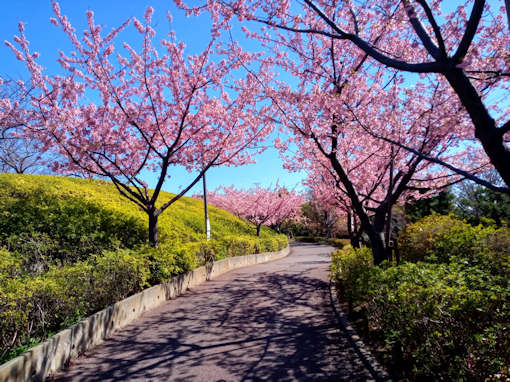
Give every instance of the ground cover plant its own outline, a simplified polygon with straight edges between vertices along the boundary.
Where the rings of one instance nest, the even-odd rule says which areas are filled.
[[[510,354],[510,251],[510,232],[508,228],[472,226],[451,216],[433,215],[407,227],[399,240],[403,262],[398,266],[386,263],[378,267],[373,266],[369,250],[346,247],[334,254],[331,268],[332,274],[354,317],[359,320],[362,331],[369,340],[383,347],[387,363],[399,378],[415,380],[484,380],[503,375],[509,378]]]
[[[212,240],[205,242],[202,202],[184,196],[160,218],[160,245],[157,249],[148,245],[146,236],[147,224],[145,214],[119,195],[114,185],[107,181],[50,176],[0,174],[0,213],[2,217],[0,224],[0,361],[4,361],[17,355],[50,335],[107,306],[145,288],[162,282],[214,259],[278,250],[287,246],[287,238],[263,227],[258,238],[250,225],[224,211],[210,206]]]

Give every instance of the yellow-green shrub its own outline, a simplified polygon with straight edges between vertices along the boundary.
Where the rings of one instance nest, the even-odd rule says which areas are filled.
[[[445,216],[439,215],[431,215],[407,227],[399,239],[399,249],[403,260],[415,262],[421,261],[444,263],[463,261],[467,266],[479,266],[487,269],[490,273],[495,274],[510,276],[510,229],[478,226],[474,227],[449,215]]]
[[[148,285],[147,281],[150,276],[149,264],[147,260],[130,250],[121,250],[114,252],[106,251],[102,255],[91,258],[93,287],[95,294],[92,307],[98,310],[117,301],[124,299],[130,295],[140,291]]]
[[[0,248],[0,275],[9,275],[0,280],[0,362],[7,359],[6,354],[17,355],[17,351],[9,353],[14,348],[24,345],[35,339],[43,339],[50,333],[55,332],[72,324],[78,320],[143,289],[148,286],[168,281],[172,277],[190,270],[215,259],[216,251],[224,251],[230,256],[251,254],[258,250],[266,251],[281,249],[287,245],[287,239],[283,236],[257,238],[248,236],[230,236],[225,239],[207,242],[185,243],[168,243],[154,249],[146,246],[131,250],[106,251],[99,255],[94,255],[85,260],[62,266],[51,265],[47,272],[33,276],[20,276],[15,272],[20,262],[16,255]]]
[[[366,302],[370,295],[373,291],[372,274],[377,273],[381,269],[373,267],[373,257],[370,249],[365,247],[361,249],[355,248],[347,244],[344,248],[333,253],[332,260],[330,268],[331,276],[348,300],[350,310],[354,306],[361,305]]]
[[[476,237],[475,228],[464,222],[457,219],[451,215],[443,215],[433,214],[422,219],[417,222],[406,227],[405,231],[399,236],[399,247],[402,259],[415,262],[424,260],[428,257],[433,256],[437,256],[437,249],[438,239],[443,237],[451,232],[464,232],[463,242],[458,242],[459,246],[451,249],[456,253],[464,251],[465,246],[472,247]],[[449,253],[441,252],[442,257],[451,255]]]
[[[15,254],[8,251],[4,248],[0,248],[0,285],[4,279],[15,277],[13,276],[19,275],[20,271],[21,264],[22,262],[20,257],[15,255]]]

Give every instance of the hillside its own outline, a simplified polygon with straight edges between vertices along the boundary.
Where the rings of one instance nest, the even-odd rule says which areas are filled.
[[[5,210],[7,205],[21,202],[12,199],[25,199],[27,203],[33,202],[42,203],[48,206],[56,202],[60,204],[64,200],[74,200],[94,206],[117,215],[123,215],[128,219],[132,219],[146,227],[146,215],[133,204],[121,196],[112,183],[106,181],[52,176],[5,174],[0,174],[0,207],[5,216]],[[162,214],[159,221],[159,227],[162,242],[170,239],[185,242],[202,240],[204,237],[203,206],[202,202],[184,196]],[[230,234],[251,235],[255,233],[254,228],[223,210],[210,206],[210,215],[213,240]],[[159,200],[166,201],[174,195],[163,191]],[[265,235],[271,235],[272,231],[266,228]],[[25,213],[30,215],[32,211],[25,211]],[[5,232],[0,230],[0,234]]]
[[[132,248],[146,241],[148,223],[146,214],[119,194],[112,183],[105,181],[52,176],[0,174],[0,212],[2,216],[0,223],[0,245],[24,252],[22,245],[34,246],[36,241],[40,251],[51,253],[51,257],[73,261],[81,259],[92,253],[105,249]],[[159,217],[160,240],[162,245],[173,243],[197,243],[205,239],[204,230],[203,205],[200,201],[183,196]],[[233,235],[255,237],[255,229],[243,221],[223,210],[209,206],[212,240],[221,240]],[[263,232],[263,238],[275,237],[275,233],[266,227]],[[163,192],[159,199],[165,201],[171,198],[174,194]]]

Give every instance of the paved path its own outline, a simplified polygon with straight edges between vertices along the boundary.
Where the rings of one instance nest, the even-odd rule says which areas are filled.
[[[296,243],[286,258],[272,262],[239,269],[220,276],[147,313],[115,334],[111,339],[75,361],[65,373],[57,377],[57,381],[117,381],[130,380],[153,381],[325,381],[365,381],[371,378],[347,340],[337,328],[337,322],[330,305],[327,279],[331,247]]]

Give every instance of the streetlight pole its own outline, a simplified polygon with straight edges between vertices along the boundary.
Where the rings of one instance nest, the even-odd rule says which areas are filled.
[[[210,239],[210,224],[208,211],[207,198],[206,174],[205,172],[204,172],[202,177],[203,181],[203,192],[204,208],[205,220],[206,240],[209,241]]]

